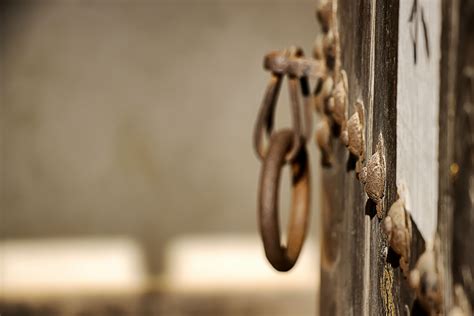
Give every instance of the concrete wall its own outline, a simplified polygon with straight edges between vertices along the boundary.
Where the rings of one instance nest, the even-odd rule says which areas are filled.
[[[269,75],[262,70],[262,56],[267,51],[298,44],[309,54],[318,27],[314,17],[314,1],[120,1],[41,1],[2,5],[1,74],[2,199],[0,204],[2,216],[1,225],[2,238],[23,238],[126,235],[138,239],[147,249],[151,271],[160,271],[163,245],[171,238],[184,233],[257,233],[255,207],[259,163],[252,150],[251,139],[253,124]],[[286,91],[280,106],[279,122],[288,122]]]

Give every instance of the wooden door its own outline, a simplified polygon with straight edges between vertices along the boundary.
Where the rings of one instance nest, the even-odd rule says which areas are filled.
[[[322,181],[323,193],[321,226],[321,278],[320,315],[403,315],[423,313],[414,291],[398,265],[398,259],[391,251],[381,226],[389,208],[397,199],[400,186],[407,186],[410,194],[409,210],[412,220],[412,235],[409,268],[413,269],[427,244],[439,239],[439,251],[442,264],[439,268],[442,285],[442,314],[447,314],[456,303],[453,284],[461,284],[472,304],[474,289],[472,281],[473,264],[472,247],[468,241],[473,239],[473,202],[469,190],[474,184],[470,182],[473,174],[471,152],[474,127],[471,119],[474,101],[474,29],[473,0],[403,0],[393,1],[371,0],[337,0],[337,20],[340,39],[342,68],[348,73],[349,93],[349,116],[354,112],[352,105],[359,99],[365,105],[365,150],[367,159],[375,152],[377,143],[383,138],[386,173],[381,217],[377,216],[373,203],[368,199],[363,186],[357,179],[346,150],[342,144],[335,144],[335,160],[332,168],[324,168]]]

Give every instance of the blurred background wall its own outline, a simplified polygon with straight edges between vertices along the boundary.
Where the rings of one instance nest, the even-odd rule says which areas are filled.
[[[18,239],[94,236],[129,236],[145,246],[148,268],[154,274],[162,269],[163,246],[171,239],[183,234],[244,233],[257,235],[256,216],[256,187],[260,165],[252,149],[252,129],[269,75],[262,68],[262,58],[265,52],[295,44],[303,47],[308,56],[318,29],[314,16],[315,1],[256,1],[234,0],[186,1],[38,1],[2,3],[1,36],[1,137],[2,151],[1,204],[1,233],[3,239]],[[284,84],[277,121],[283,125],[289,123],[286,88]],[[313,213],[312,230],[316,228],[317,213]],[[317,162],[311,144],[313,169]]]

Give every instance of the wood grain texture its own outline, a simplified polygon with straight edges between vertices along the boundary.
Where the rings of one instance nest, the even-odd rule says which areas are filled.
[[[454,148],[453,150],[455,111],[456,104],[455,102],[456,72],[459,22],[459,0],[442,0],[442,23],[441,46],[440,81],[440,98],[439,123],[440,127],[439,142],[439,183],[438,220],[437,233],[440,239],[440,249],[444,267],[442,275],[443,281],[445,285],[445,291],[443,291],[444,311],[446,315],[452,305],[453,298],[451,285],[452,283],[452,245],[453,223],[453,193],[450,173],[449,169],[454,160]]]
[[[324,201],[322,216],[323,220],[322,229],[322,254],[320,315],[362,315],[364,309],[368,306],[364,302],[363,288],[364,278],[364,257],[365,238],[364,234],[365,194],[352,169],[348,167],[348,150],[335,138],[335,162],[332,168],[323,170],[323,197]],[[342,67],[348,73],[349,89],[349,116],[353,111],[352,106],[359,97],[365,104],[369,104],[370,90],[370,59],[365,57],[370,55],[371,31],[370,23],[371,5],[366,5],[361,1],[344,0],[338,2],[339,12],[338,19],[342,52]]]
[[[375,215],[375,205],[368,201],[362,186],[356,178],[354,172],[349,168],[347,150],[340,143],[335,144],[336,160],[334,167],[323,170],[323,195],[324,205],[322,215],[322,250],[320,315],[403,315],[413,307],[414,297],[406,281],[402,276],[396,260],[389,251],[380,226],[381,222]],[[342,52],[342,64],[348,75],[349,83],[349,116],[353,111],[352,106],[358,98],[363,101],[366,111],[366,156],[373,154],[379,135],[384,138],[386,152],[387,176],[384,205],[384,215],[388,207],[397,199],[396,180],[397,157],[396,152],[397,86],[398,28],[399,2],[338,0],[338,19]],[[411,267],[424,248],[424,240],[414,223]]]
[[[441,253],[443,262],[443,270],[442,277],[444,285],[443,298],[445,315],[453,307],[455,300],[453,293],[453,284],[461,284],[472,306],[474,303],[474,288],[472,275],[474,271],[474,256],[472,250],[472,241],[474,237],[474,211],[472,193],[474,171],[473,150],[474,129],[473,124],[474,100],[474,80],[473,76],[474,62],[474,0],[442,0],[442,6],[443,18],[442,23],[441,56],[440,75],[441,79],[440,92],[439,175],[439,186],[438,221],[437,232],[440,238]]]
[[[457,175],[451,168],[453,184],[453,196],[454,204],[453,221],[452,260],[453,283],[462,285],[472,305],[474,305],[474,255],[472,244],[474,237],[474,119],[474,1],[461,0],[459,10],[459,25],[456,76],[455,104],[456,110],[454,125],[454,160],[459,167]]]

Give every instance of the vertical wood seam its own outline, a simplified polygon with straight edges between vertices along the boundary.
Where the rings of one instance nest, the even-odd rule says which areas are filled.
[[[375,80],[374,81],[375,73],[375,40],[376,6],[375,4],[376,0],[371,0],[370,3],[371,8],[370,19],[370,43],[369,66],[369,76],[367,113],[366,137],[366,154],[368,160],[372,153],[372,140],[373,118],[374,88]],[[371,223],[369,215],[364,215],[364,258],[363,295],[363,308],[362,306],[363,315],[369,315],[370,283],[370,243]],[[367,201],[367,197],[365,197],[365,204]]]

